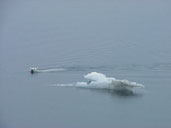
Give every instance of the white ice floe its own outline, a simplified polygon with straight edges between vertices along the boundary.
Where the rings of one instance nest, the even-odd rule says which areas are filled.
[[[106,75],[100,73],[94,72],[92,72],[88,74],[83,77],[89,81],[90,82],[78,82],[75,84],[58,84],[58,86],[63,86],[74,87],[72,86],[76,87],[89,88],[106,89],[111,89],[120,90],[127,89],[129,90],[133,88],[143,88],[145,87],[141,84],[139,84],[135,82],[131,82],[127,80],[121,80],[110,77],[106,77]]]

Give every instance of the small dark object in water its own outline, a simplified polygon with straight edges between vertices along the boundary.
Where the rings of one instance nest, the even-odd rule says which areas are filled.
[[[32,70],[31,68],[30,73],[33,74],[34,72],[33,68]]]
[[[91,83],[91,80],[90,80],[86,83],[89,84]]]
[[[37,72],[37,68],[31,68],[30,71],[31,74],[33,74]]]

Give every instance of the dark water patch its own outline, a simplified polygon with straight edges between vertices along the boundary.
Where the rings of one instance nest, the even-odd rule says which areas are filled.
[[[123,89],[121,90],[107,89],[102,89],[90,88],[92,89],[88,88],[76,88],[82,90],[86,90],[94,92],[101,94],[106,94],[115,98],[117,97],[120,98],[139,98],[143,97],[143,93],[141,92],[137,92],[134,90]]]

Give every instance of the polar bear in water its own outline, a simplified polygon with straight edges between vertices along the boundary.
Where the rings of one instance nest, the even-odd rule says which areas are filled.
[[[57,68],[43,69],[39,69],[36,67],[32,68],[30,68],[30,72],[31,74],[38,73],[44,73],[57,72],[62,72],[67,70],[62,68]]]
[[[32,68],[30,68],[30,73],[33,74],[38,72],[38,68],[36,67]]]

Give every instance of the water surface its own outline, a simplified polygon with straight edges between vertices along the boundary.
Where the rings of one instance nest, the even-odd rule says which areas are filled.
[[[163,127],[170,128],[171,124],[171,96],[170,92],[171,86],[171,33],[170,2],[166,0],[162,1],[160,0],[130,1],[92,0],[85,1],[69,0],[61,1],[51,0],[47,1],[43,0],[34,0],[29,1],[25,0],[5,1],[1,1],[0,16],[1,21],[0,56],[0,121],[0,127],[5,128],[45,128],[50,127],[54,128],[59,127],[63,128],[74,127],[86,128],[89,127],[101,128],[106,127],[116,127],[121,128],[126,127],[131,128],[144,127],[149,128],[154,127],[159,128]],[[145,89],[135,89],[131,92],[122,93],[111,90],[88,89],[71,87],[61,87],[53,85],[75,83],[81,81],[86,81],[83,76],[94,71],[99,72],[118,79],[125,79],[143,84]],[[67,70],[60,72],[45,72],[31,75],[29,72],[30,67],[38,67],[41,69],[52,69],[63,68]]]

